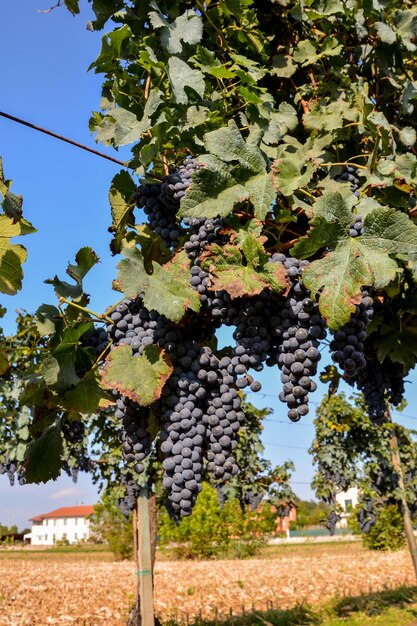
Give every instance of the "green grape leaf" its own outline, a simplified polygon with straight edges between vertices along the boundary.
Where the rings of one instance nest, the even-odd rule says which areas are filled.
[[[14,295],[17,291],[21,289],[23,276],[22,265],[26,260],[27,254],[26,250],[21,244],[11,244],[10,239],[14,237],[34,233],[36,231],[30,223],[23,219],[16,221],[12,218],[4,214],[0,216],[0,292],[9,295]]]
[[[293,59],[290,55],[279,54],[272,57],[272,65],[271,74],[284,78],[289,78],[297,71],[297,66]]]
[[[169,58],[168,63],[168,76],[170,81],[175,102],[182,104],[187,104],[189,100],[186,90],[186,88],[190,89],[197,93],[203,99],[205,88],[205,83],[203,75],[199,70],[193,69],[184,61],[179,58],[174,56]]]
[[[320,309],[327,321],[330,328],[338,328],[348,320],[360,298],[361,287],[374,286],[381,289],[385,287],[395,279],[400,269],[392,256],[402,259],[406,256],[417,259],[417,227],[405,214],[394,209],[383,209],[378,205],[367,213],[364,219],[364,235],[356,238],[349,238],[348,228],[354,217],[347,205],[345,200],[339,193],[327,192],[314,205],[310,231],[292,248],[292,254],[302,258],[310,257],[322,248],[329,249],[323,258],[316,260],[304,271],[303,280],[314,295],[320,292]]]
[[[164,265],[160,265],[156,262],[152,263],[153,274],[146,274],[143,256],[137,248],[125,248],[123,254],[127,257],[118,264],[119,269],[117,283],[122,292],[129,298],[142,297],[145,306],[150,310],[154,309],[174,322],[180,322],[188,308],[198,313],[200,307],[200,302],[198,294],[190,285],[189,281],[190,263],[184,251],[176,254],[173,259]]]
[[[326,254],[323,258],[313,262],[303,273],[303,281],[313,294],[320,293],[320,309],[330,328],[336,329],[347,323],[361,297],[361,287],[373,285],[378,288],[383,288],[395,279],[398,267],[395,261],[390,258],[386,252],[368,248],[366,245],[362,245],[359,237],[355,239],[349,238],[340,240],[332,251]]]
[[[178,213],[179,217],[188,217],[207,218],[219,216],[224,217],[230,214],[236,204],[249,199],[249,194],[243,185],[232,176],[232,168],[214,157],[205,155],[198,160],[206,163],[207,167],[201,168],[194,174],[192,184],[188,189],[181,203]]]
[[[113,254],[120,253],[123,245],[123,241],[128,227],[134,225],[134,217],[133,213],[135,206],[132,197],[136,190],[136,187],[133,180],[127,171],[123,170],[115,176],[112,181],[109,193],[109,199],[111,208],[112,224],[109,231],[115,234],[110,246]]]
[[[101,380],[97,370],[88,372],[80,381],[76,386],[71,389],[62,397],[60,397],[59,402],[62,407],[69,410],[86,414],[91,414],[99,409],[103,409],[111,406],[114,402],[108,393],[100,386]]]
[[[7,353],[3,350],[0,350],[0,376],[4,375],[10,368],[10,365]]]
[[[266,163],[261,151],[257,146],[245,142],[241,134],[235,121],[231,120],[227,126],[205,134],[205,145],[209,153],[214,155],[219,159],[227,163],[234,162],[240,163],[242,167],[248,170],[254,174],[257,174],[265,171]]]
[[[47,428],[39,438],[31,442],[27,448],[26,457],[25,475],[27,483],[44,483],[50,480],[54,480],[59,476],[61,468],[61,457],[62,447],[61,424],[62,418],[59,418],[55,423]]]
[[[196,172],[193,178],[192,183],[181,202],[179,217],[205,217],[226,216],[231,213],[235,205],[249,200],[254,208],[255,217],[263,220],[269,211],[276,196],[271,173],[267,172],[265,159],[257,145],[251,142],[251,137],[245,142],[235,122],[231,120],[227,126],[206,134],[204,139],[206,148],[211,152],[200,157],[200,162],[205,166]]]
[[[161,41],[163,46],[170,55],[181,54],[183,50],[182,42],[192,45],[196,45],[201,41],[203,32],[203,26],[201,17],[191,10],[187,10],[170,24],[161,12],[156,2],[152,1],[149,6],[156,10],[149,13],[149,19],[154,29],[161,29]]]
[[[57,344],[52,348],[51,352],[45,353],[42,358],[40,364],[40,371],[47,385],[53,389],[62,392],[79,383],[80,379],[76,372],[76,367],[77,351],[80,350],[79,341],[84,334],[91,330],[92,326],[92,322],[86,321],[73,326],[67,327],[62,333]]]
[[[261,243],[253,235],[249,234],[243,241],[242,249],[235,245],[229,244],[222,246],[215,244],[207,247],[201,256],[201,265],[205,271],[210,272],[210,282],[209,289],[214,291],[219,290],[225,290],[232,298],[249,297],[260,294],[266,287],[277,293],[282,293],[288,289],[288,281],[284,266],[279,263],[266,263],[267,256]],[[247,264],[243,265],[243,253]]]
[[[70,298],[76,301],[79,300],[85,296],[83,288],[83,280],[86,274],[99,262],[99,258],[93,250],[89,247],[82,247],[77,253],[75,259],[76,265],[69,263],[66,272],[75,281],[75,285],[69,283],[65,281],[61,281],[56,274],[53,279],[48,279],[43,282],[53,285],[56,296],[59,297]]]
[[[144,347],[141,356],[135,358],[130,346],[121,345],[113,349],[107,358],[102,373],[103,384],[109,389],[113,389],[142,406],[149,406],[159,398],[166,381],[171,375],[173,368],[165,352],[155,345],[148,345]]]
[[[37,310],[35,314],[35,322],[39,333],[43,336],[52,336],[63,329],[64,322],[61,314],[58,308],[52,305],[42,304]]]
[[[302,163],[299,158],[291,157],[285,157],[287,158],[278,159],[274,162],[272,171],[273,175],[273,184],[282,194],[288,196],[301,187],[303,187],[309,183],[314,173],[315,168],[312,162]]]
[[[414,368],[417,358],[417,327],[405,327],[401,329],[395,328],[388,324],[382,326],[380,334],[376,342],[378,360],[383,361],[387,356],[391,361],[403,363],[406,371]]]

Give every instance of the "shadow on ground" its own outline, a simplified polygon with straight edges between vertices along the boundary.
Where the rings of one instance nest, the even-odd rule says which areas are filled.
[[[390,609],[407,609],[410,618],[417,617],[417,610],[413,606],[417,601],[417,586],[402,586],[394,589],[387,589],[377,592],[364,593],[357,596],[349,596],[333,600],[322,607],[313,607],[305,603],[299,604],[288,610],[279,610],[257,611],[215,620],[205,620],[197,619],[186,622],[169,621],[163,623],[163,626],[292,626],[326,625],[329,620],[333,621],[340,619],[349,625],[349,618],[359,614],[371,617],[380,615]]]

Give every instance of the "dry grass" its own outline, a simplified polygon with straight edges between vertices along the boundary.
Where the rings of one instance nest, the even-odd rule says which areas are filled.
[[[289,607],[304,599],[313,604],[320,604],[333,597],[378,590],[388,586],[415,583],[409,555],[404,551],[386,554],[362,551],[359,546],[348,545],[335,547],[307,546],[288,551],[284,549],[271,551],[267,558],[244,561],[179,562],[171,561],[159,561],[156,566],[155,601],[157,615],[163,620],[171,618],[186,620],[199,615],[206,619],[229,615],[230,609],[235,614],[251,610],[252,606],[259,610],[274,607]],[[47,626],[51,624],[81,626],[124,626],[133,595],[135,580],[133,563],[104,561],[96,555],[79,559],[64,554],[48,555],[47,559],[16,555],[2,555],[0,562],[0,626]]]

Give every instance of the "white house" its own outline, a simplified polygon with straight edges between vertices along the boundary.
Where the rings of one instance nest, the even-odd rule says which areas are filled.
[[[33,545],[54,545],[58,540],[68,541],[71,543],[88,540],[90,533],[90,524],[89,517],[93,512],[93,505],[80,505],[82,506],[64,507],[31,518],[32,524],[31,532],[24,536],[25,541],[29,541]]]
[[[347,528],[347,521],[349,516],[358,503],[359,491],[357,487],[352,487],[346,491],[340,492],[336,494],[336,500],[343,510],[342,517],[337,526],[341,528]]]

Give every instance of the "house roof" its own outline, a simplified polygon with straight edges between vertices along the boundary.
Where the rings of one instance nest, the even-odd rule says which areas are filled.
[[[59,508],[52,511],[48,513],[43,514],[30,518],[31,521],[42,521],[43,519],[60,518],[85,517],[92,514],[94,509],[93,505],[79,505],[81,506],[63,507]]]

